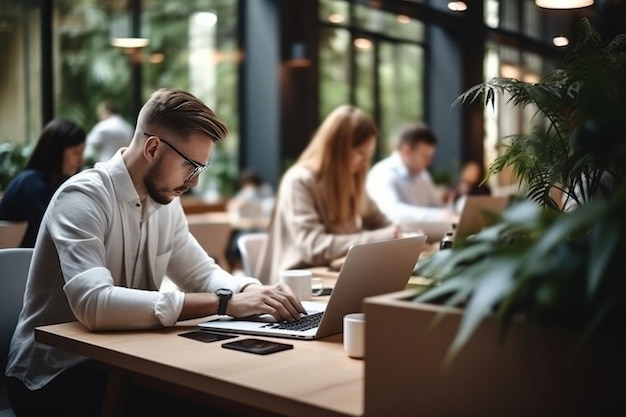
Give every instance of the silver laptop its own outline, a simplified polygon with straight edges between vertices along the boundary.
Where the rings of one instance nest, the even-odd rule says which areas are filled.
[[[444,221],[413,221],[409,222],[405,222],[401,223],[402,231],[410,233],[424,233],[427,237],[427,242],[430,243],[440,241],[446,233],[453,231],[453,223]]]
[[[303,302],[308,314],[295,323],[277,323],[269,314],[252,319],[237,319],[229,317],[220,317],[214,320],[203,322],[198,325],[201,329],[221,332],[312,340],[325,337],[342,332],[343,316],[349,313],[362,311],[362,300],[367,297],[404,290],[426,241],[425,234],[404,238],[354,245],[350,247],[328,302]]]
[[[484,228],[493,224],[489,214],[498,214],[502,213],[508,204],[509,196],[467,196],[458,224],[454,233],[455,240],[460,239],[464,239],[470,235],[478,233]]]

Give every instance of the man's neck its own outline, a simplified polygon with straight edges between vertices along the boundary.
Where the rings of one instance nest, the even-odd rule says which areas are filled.
[[[144,170],[141,166],[140,161],[135,154],[135,150],[132,148],[132,143],[131,146],[123,151],[121,155],[127,168],[132,181],[134,187],[143,205],[145,206],[144,202],[148,196],[147,190],[143,181],[144,175]]]

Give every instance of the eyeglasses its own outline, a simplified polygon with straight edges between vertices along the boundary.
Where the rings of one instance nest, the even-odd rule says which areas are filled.
[[[190,181],[192,179],[196,176],[200,174],[208,168],[209,164],[203,165],[196,162],[192,160],[185,155],[177,149],[174,146],[164,139],[156,135],[151,134],[144,132],[144,134],[148,137],[154,136],[167,145],[180,156],[189,164],[194,167],[193,171],[191,173],[187,178],[186,181]]]

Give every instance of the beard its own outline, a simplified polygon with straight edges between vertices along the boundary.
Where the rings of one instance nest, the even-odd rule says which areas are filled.
[[[163,176],[164,171],[161,167],[161,163],[159,162],[151,167],[144,179],[144,184],[149,195],[154,201],[160,204],[165,205],[169,204],[174,198],[171,194],[172,189],[164,188],[159,188],[158,184],[160,183]]]

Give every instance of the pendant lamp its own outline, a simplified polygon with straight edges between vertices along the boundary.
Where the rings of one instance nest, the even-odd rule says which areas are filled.
[[[535,0],[536,5],[543,8],[552,9],[570,9],[586,7],[591,5],[595,2],[592,0]]]

